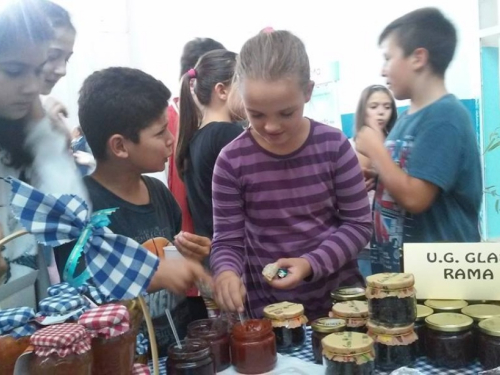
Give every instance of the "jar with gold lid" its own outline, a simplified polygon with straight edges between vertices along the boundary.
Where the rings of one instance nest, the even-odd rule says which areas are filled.
[[[264,307],[264,317],[270,320],[272,324],[274,333],[276,337],[276,343],[278,352],[286,352],[300,347],[305,343],[306,337],[306,325],[308,321],[304,313],[304,305],[287,302],[281,302]]]
[[[361,301],[366,301],[366,292],[365,288],[361,287],[341,287],[332,292],[331,291],[331,296],[333,304],[341,302],[352,301],[356,300]]]
[[[341,333],[334,333],[329,335],[322,340],[323,352],[326,368],[325,375],[351,374],[362,375],[370,375],[374,374],[375,366],[375,353],[372,339],[368,335],[355,332],[345,332]]]
[[[414,330],[418,337],[417,356],[426,356],[426,347],[425,340],[427,328],[426,329],[425,319],[434,313],[432,309],[424,305],[417,304],[417,317],[414,326]]]
[[[499,367],[500,365],[500,317],[496,317],[480,321],[478,327],[479,331],[478,344],[478,356],[482,366],[487,370]]]
[[[346,331],[356,332],[361,333],[366,333],[366,325],[369,316],[368,305],[367,301],[350,301],[346,302],[341,302],[333,305],[332,310],[329,316],[338,319],[342,319],[346,321]]]
[[[382,273],[367,277],[367,286],[366,293],[370,314],[370,318],[375,324],[390,327],[407,326],[414,323],[416,318],[416,292],[414,288],[414,278],[413,274],[405,273]]]
[[[424,305],[433,309],[435,313],[461,313],[462,309],[468,306],[467,302],[463,300],[425,300]]]
[[[321,341],[327,336],[331,334],[345,331],[346,327],[346,321],[342,319],[329,318],[325,317],[326,318],[320,318],[316,320],[311,323],[312,333],[311,338],[313,354],[314,354],[315,363],[319,364],[323,364],[322,346]]]
[[[500,306],[487,304],[477,304],[473,305],[462,308],[461,313],[470,317],[477,323],[487,319],[500,316]]]
[[[473,324],[473,319],[463,314],[451,313],[439,313],[428,316],[426,319],[427,332],[426,336],[427,356],[433,365],[451,368],[460,368],[465,367],[474,360],[474,338],[472,330]]]

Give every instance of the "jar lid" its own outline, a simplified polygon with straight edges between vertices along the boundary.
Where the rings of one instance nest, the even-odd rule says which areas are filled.
[[[70,354],[83,354],[91,349],[90,343],[90,339],[84,327],[78,324],[66,323],[49,326],[38,331],[31,336],[30,342],[35,348],[35,353],[39,356],[46,357],[53,353],[57,353],[60,357],[64,357]]]
[[[473,319],[465,315],[456,313],[439,313],[428,316],[425,320],[427,327],[433,330],[444,332],[458,332],[466,330],[470,328],[473,324]]]
[[[424,302],[425,306],[426,306],[438,311],[453,311],[460,310],[469,305],[468,304],[465,300],[427,300]]]
[[[273,304],[264,308],[264,316],[269,319],[278,320],[283,320],[295,318],[300,316],[304,314],[304,308],[302,304],[299,304],[287,302],[283,302],[279,303]]]
[[[35,313],[33,309],[28,307],[22,307],[18,308],[13,308],[0,310],[0,336],[8,333],[13,330],[24,326],[31,320],[35,318]]]
[[[394,290],[406,288],[413,287],[415,282],[413,274],[407,273],[382,273],[373,275],[367,277],[366,281],[368,286],[374,288],[390,290]]]
[[[320,318],[312,322],[311,327],[313,331],[317,332],[330,334],[331,333],[339,332],[345,330],[346,326],[346,321],[342,319],[329,318],[325,317],[326,318]]]
[[[128,309],[124,306],[119,304],[106,304],[87,311],[79,318],[78,323],[86,328],[92,337],[96,337],[99,336],[107,338],[119,336],[129,331],[130,328],[129,319],[130,321]]]
[[[345,301],[359,299],[365,297],[365,292],[366,294],[365,288],[361,287],[341,287],[332,292],[331,293],[331,298],[336,300],[339,301]]]
[[[40,314],[46,316],[58,315],[62,315],[66,314],[70,312],[89,305],[88,301],[84,299],[81,295],[68,293],[64,293],[51,296],[47,297],[39,302],[39,310]]]
[[[198,361],[205,358],[209,357],[212,353],[210,344],[207,341],[199,339],[186,339],[181,341],[181,345],[179,348],[176,343],[171,344],[168,349],[168,357],[174,360],[178,360],[183,361],[188,360],[194,362]]]
[[[334,333],[327,336],[322,340],[322,345],[324,349],[336,354],[340,354],[351,355],[367,353],[371,352],[373,347],[373,340],[368,335],[355,332],[342,332],[340,333]]]
[[[343,302],[333,305],[332,310],[335,315],[339,317],[355,317],[364,318],[369,315],[368,303],[364,301],[346,301],[348,302]]]
[[[366,325],[367,329],[373,333],[375,334],[390,335],[395,336],[406,335],[413,332],[414,328],[414,324],[408,325],[409,326],[395,327],[391,328],[380,325],[377,325],[370,321],[368,321]]]
[[[434,312],[434,310],[427,306],[418,304],[416,305],[417,309],[417,316],[416,321],[421,321],[425,320],[426,317],[433,314]]]
[[[488,335],[493,336],[500,337],[500,317],[496,317],[492,318],[486,319],[480,322],[479,323],[479,327],[480,331]]]
[[[466,307],[461,310],[462,314],[469,316],[476,321],[480,321],[498,316],[500,316],[500,306],[485,304],[479,304],[475,305],[471,305]]]

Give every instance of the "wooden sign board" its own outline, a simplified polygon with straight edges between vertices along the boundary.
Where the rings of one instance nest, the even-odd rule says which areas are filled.
[[[500,243],[424,243],[414,244],[410,243],[404,245],[403,255],[404,267],[404,272],[412,273],[415,277],[418,299],[454,299],[477,300],[500,300]]]

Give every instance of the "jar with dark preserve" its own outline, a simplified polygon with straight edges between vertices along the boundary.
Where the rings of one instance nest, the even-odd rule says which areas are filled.
[[[433,309],[435,313],[461,313],[462,309],[468,306],[467,302],[463,300],[425,300],[424,305],[429,307]]]
[[[428,316],[425,321],[427,326],[426,341],[427,356],[434,365],[453,369],[465,367],[474,360],[474,338],[472,330],[473,322],[472,318],[462,314],[452,313],[439,313]]]
[[[128,374],[132,371],[134,361],[137,331],[131,329],[128,308],[120,304],[107,304],[87,311],[80,317],[78,323],[87,329],[87,333],[91,338],[91,343],[93,355],[93,366],[92,375],[99,375]]]
[[[287,302],[281,302],[264,307],[264,317],[271,321],[276,338],[277,348],[278,352],[287,352],[299,348],[305,343],[306,337],[306,325],[308,321],[304,313],[304,305]]]
[[[500,317],[496,317],[484,320],[479,323],[478,353],[479,359],[482,366],[487,370],[488,370],[500,367]]]
[[[201,339],[207,341],[210,345],[215,360],[217,372],[221,372],[229,367],[231,363],[230,356],[230,341],[228,329],[228,322],[219,318],[220,319],[206,319],[195,321],[189,324],[187,330],[188,330],[187,337],[191,339]]]
[[[232,363],[237,372],[244,374],[259,374],[269,372],[276,366],[277,358],[276,340],[271,321],[267,320],[252,320],[247,320],[243,323],[237,323],[233,326],[231,338],[231,357]]]
[[[481,321],[495,317],[500,317],[500,306],[487,304],[475,304],[462,308],[461,313],[468,316],[472,318],[477,325]]]
[[[323,364],[323,356],[322,352],[323,350],[321,342],[327,336],[331,334],[345,331],[346,326],[346,322],[342,319],[328,318],[321,318],[312,322],[311,326],[312,330],[311,340],[312,344],[312,348],[316,365],[317,364]]]
[[[178,347],[177,344],[172,344],[168,349],[168,357],[166,361],[167,375],[215,375],[217,374],[215,362],[209,343],[203,340],[197,339],[187,339],[180,342],[182,347]]]
[[[29,369],[29,375],[92,375],[92,355],[90,339],[84,327],[80,325],[72,323],[65,323],[63,324],[52,325],[38,331],[32,335],[30,341],[34,348],[34,354],[30,360]]]
[[[382,326],[378,326],[368,322],[367,326],[368,330],[368,334],[374,341],[374,345],[376,356],[375,364],[377,368],[383,371],[392,371],[398,368],[411,365],[417,359],[417,354],[418,338],[414,331],[413,326],[388,328]]]
[[[361,287],[341,287],[332,292],[331,291],[331,296],[333,304],[341,302],[352,301],[356,300],[361,301],[366,301],[366,292],[365,288]]]
[[[375,354],[373,345],[373,341],[368,335],[355,332],[344,332],[342,333],[334,333],[329,335],[322,340],[323,352],[326,370],[324,375],[370,375],[374,374],[375,366]]]
[[[366,325],[369,316],[368,305],[366,301],[350,301],[346,302],[341,302],[333,305],[331,313],[329,315],[334,318],[338,319],[342,319],[346,321],[346,331],[362,333],[366,333]]]
[[[388,327],[396,327],[407,326],[414,323],[416,318],[416,292],[414,288],[414,278],[413,274],[403,273],[383,273],[367,277],[367,286],[366,293],[370,314],[370,319],[374,324],[381,325]]]
[[[424,305],[417,304],[417,317],[414,326],[414,330],[418,337],[417,356],[426,356],[426,338],[425,340],[427,330],[425,322],[426,317],[430,316],[434,313],[432,309]]]

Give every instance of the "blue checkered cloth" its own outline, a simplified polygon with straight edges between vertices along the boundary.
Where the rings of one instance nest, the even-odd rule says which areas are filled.
[[[32,335],[36,330],[36,326],[30,322],[34,319],[35,313],[33,309],[28,307],[22,307],[20,308],[15,308],[0,310],[0,336],[6,334],[12,336],[16,338]]]
[[[438,368],[431,365],[425,357],[421,357],[413,365],[408,367],[418,370],[424,375],[477,375],[479,371],[483,371],[482,367],[477,361],[465,368],[457,369]],[[305,361],[314,363],[314,356],[312,350],[311,336],[312,332],[311,328],[307,327],[307,336],[305,344],[300,348],[288,353],[284,354],[285,355],[301,359]],[[166,370],[166,358],[161,358],[159,362],[160,364],[160,375],[167,375]],[[388,375],[391,373],[375,370],[375,375]],[[307,375],[324,375],[326,371],[322,370],[317,373],[311,373]],[[153,369],[152,364],[150,363],[151,372]]]
[[[88,287],[85,285],[80,286],[75,288],[68,283],[67,282],[63,282],[61,283],[55,284],[51,286],[47,289],[47,292],[49,296],[56,296],[60,294],[72,294],[74,295],[83,294],[88,291]]]
[[[89,216],[88,206],[81,198],[74,195],[55,195],[45,194],[27,184],[15,179],[9,178],[5,180],[10,183],[12,188],[11,207],[16,217],[25,228],[36,237],[37,241],[45,245],[55,247],[81,238],[82,234],[86,234],[88,241],[83,241],[82,250],[85,256],[88,272],[94,284],[102,294],[117,300],[134,298],[145,293],[153,275],[159,264],[158,258],[133,240],[123,236],[112,233],[105,225],[109,225],[109,220],[106,216],[114,210],[108,210],[104,215],[101,210]]]
[[[148,340],[143,333],[139,333],[136,338],[136,354],[140,356],[145,355],[148,351],[149,346],[149,342]]]
[[[39,311],[36,316],[56,316],[68,314],[75,310],[75,313],[70,318],[78,319],[90,306],[89,302],[79,294],[65,293],[47,297],[39,302]]]

